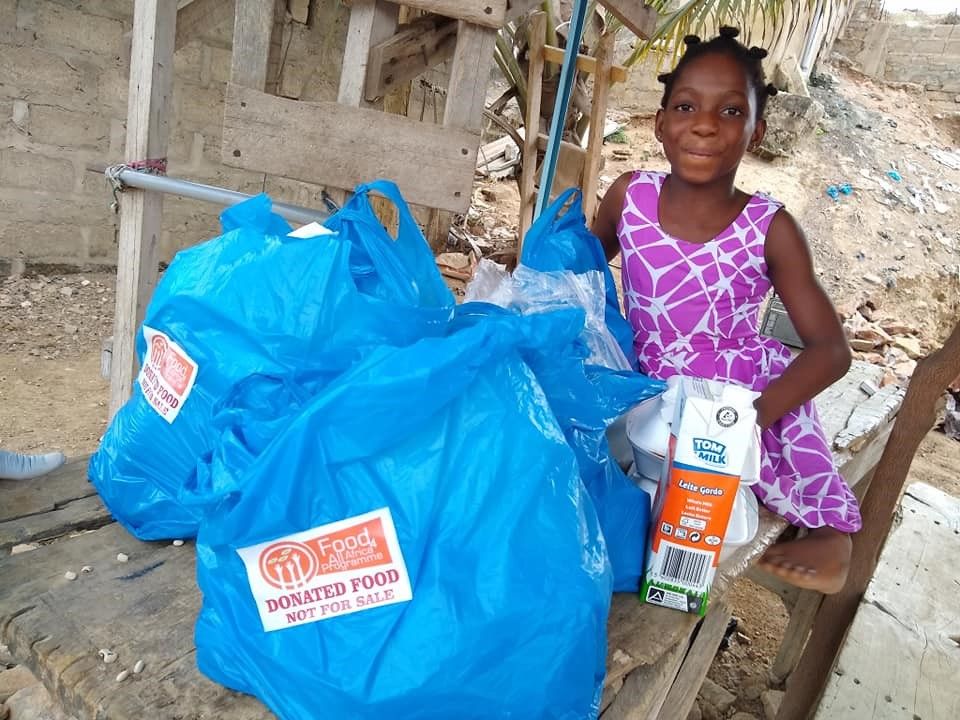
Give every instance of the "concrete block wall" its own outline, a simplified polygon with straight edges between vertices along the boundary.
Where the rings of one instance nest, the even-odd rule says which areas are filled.
[[[960,112],[960,25],[940,23],[933,19],[922,21],[872,16],[865,12],[859,12],[848,24],[835,49],[855,62],[864,73],[879,80],[912,83],[922,86],[926,91],[926,97],[937,110],[949,112]]]
[[[0,0],[0,269],[18,259],[28,265],[107,266],[116,264],[118,219],[110,209],[111,193],[103,177],[85,170],[89,163],[115,163],[123,159],[133,1],[125,0]],[[169,175],[252,193],[265,191],[282,201],[319,208],[322,188],[302,182],[228,168],[219,163],[223,97],[230,70],[232,26],[228,21],[224,26],[205,30],[200,38],[177,51],[168,161]],[[315,3],[309,26],[290,17],[285,28],[286,60],[281,70],[281,94],[309,101],[335,99],[349,11],[337,0]],[[177,250],[217,235],[219,207],[166,195],[160,258],[168,261]]]

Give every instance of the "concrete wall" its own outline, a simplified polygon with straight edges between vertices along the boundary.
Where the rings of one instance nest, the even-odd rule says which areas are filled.
[[[924,87],[928,99],[939,111],[960,112],[960,25],[946,24],[922,15],[888,17],[874,12],[875,3],[864,2],[860,4],[834,49],[851,59],[867,75],[884,81],[913,83]]]
[[[118,218],[110,211],[111,194],[102,176],[85,171],[88,162],[113,163],[123,159],[133,0],[0,0],[0,269],[17,260],[31,264],[106,265],[116,263]],[[278,200],[319,208],[322,188],[297,181],[236,170],[219,164],[223,97],[230,69],[231,22],[177,51],[169,152],[168,174],[251,193],[265,190]],[[335,99],[349,11],[338,1],[319,2],[308,26],[289,19],[283,37],[288,47],[281,77],[281,94],[308,100]],[[217,234],[219,209],[209,204],[165,197],[161,257],[167,261],[176,250]]]
[[[784,73],[787,77],[796,75],[795,67],[804,78],[808,77],[817,60],[827,54],[846,23],[852,6],[851,0],[824,0],[819,14],[810,8],[806,0],[793,0],[787,5],[785,16],[790,22],[766,26],[758,21],[752,28],[744,29],[741,38],[745,44],[765,47],[769,54],[763,65],[769,80],[774,81],[779,66],[791,66],[790,71]],[[616,107],[638,114],[653,114],[658,108],[663,87],[656,79],[657,74],[671,69],[671,56],[659,63],[657,57],[650,57],[645,63],[635,66],[627,83],[612,88],[612,102]],[[628,56],[634,39],[630,36],[623,39],[617,56],[622,60]],[[717,34],[714,26],[700,33],[705,39]],[[801,67],[808,41],[812,50],[806,64]],[[783,87],[793,92],[797,89]]]

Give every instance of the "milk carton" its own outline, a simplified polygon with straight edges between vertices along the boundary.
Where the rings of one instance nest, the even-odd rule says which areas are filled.
[[[719,560],[721,547],[740,482],[744,464],[758,430],[753,402],[759,394],[742,387],[686,376],[679,381],[668,454],[655,504],[651,546],[640,596],[646,602],[700,615],[705,615],[710,590]]]

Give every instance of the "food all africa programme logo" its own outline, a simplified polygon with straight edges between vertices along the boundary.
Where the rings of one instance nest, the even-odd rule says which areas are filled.
[[[295,542],[286,541],[277,543],[264,550],[261,556],[259,565],[261,575],[266,582],[273,587],[282,590],[295,590],[305,586],[316,576],[318,568],[318,562],[310,548],[303,544]]]
[[[150,358],[151,362],[159,371],[164,380],[170,385],[172,390],[179,395],[183,395],[186,391],[190,384],[194,370],[193,364],[185,357],[172,347],[165,336],[158,334],[152,337],[151,342]]]

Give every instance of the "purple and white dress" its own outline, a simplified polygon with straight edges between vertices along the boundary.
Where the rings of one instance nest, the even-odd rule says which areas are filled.
[[[759,307],[771,288],[764,255],[766,233],[781,204],[763,194],[754,194],[734,222],[711,241],[696,244],[671,236],[659,225],[658,202],[666,174],[640,171],[631,178],[617,231],[622,252],[622,275],[627,316],[634,330],[634,346],[642,372],[662,380],[678,374],[734,382],[758,392],[788,367],[792,356],[783,344],[759,334]],[[829,526],[848,534],[862,527],[857,501],[838,472],[812,400],[790,412],[762,433],[762,464],[759,482],[752,486],[763,505],[795,525],[810,528]]]

